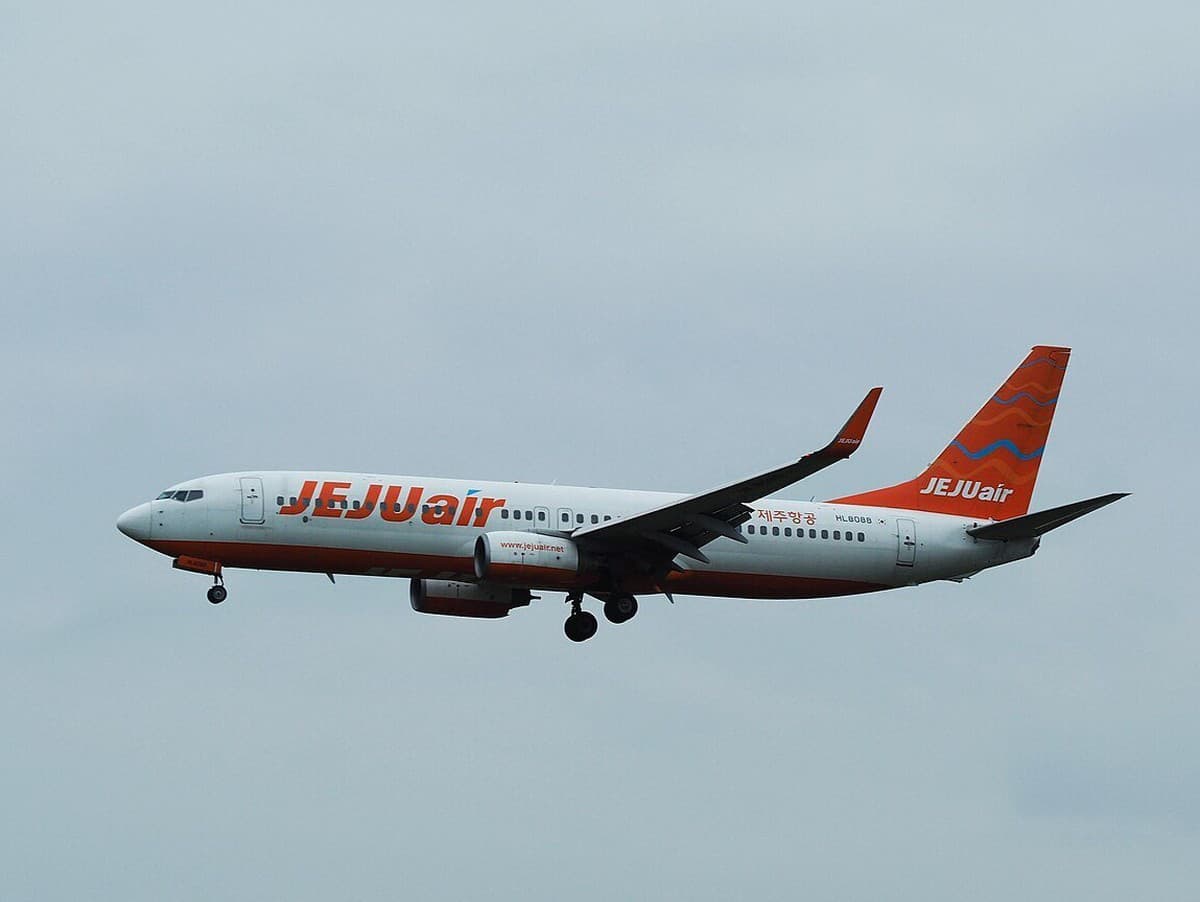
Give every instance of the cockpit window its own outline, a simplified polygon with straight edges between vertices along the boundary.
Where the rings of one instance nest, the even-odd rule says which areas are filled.
[[[155,500],[174,500],[182,502],[187,502],[202,499],[204,495],[203,490],[169,490],[161,493]]]

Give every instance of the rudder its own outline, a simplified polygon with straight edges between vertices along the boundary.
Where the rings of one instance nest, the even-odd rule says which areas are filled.
[[[1070,348],[1037,345],[922,475],[906,483],[837,499],[833,502],[919,510],[998,520],[1025,514],[1029,508],[1038,471],[1070,353]]]

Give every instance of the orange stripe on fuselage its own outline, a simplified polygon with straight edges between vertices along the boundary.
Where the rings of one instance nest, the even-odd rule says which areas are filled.
[[[258,543],[152,540],[145,544],[154,549],[170,556],[186,555],[216,561],[227,567],[321,573],[365,574],[372,570],[408,570],[423,576],[449,572],[473,574],[473,558],[469,556],[419,555],[400,552]]]
[[[449,573],[473,582],[474,566],[472,557],[409,554],[400,552],[261,543],[151,540],[146,545],[171,557],[186,555],[220,563],[225,567],[319,573],[371,575],[370,571],[404,570],[420,577],[434,577]],[[707,570],[670,572],[663,588],[676,592],[704,595],[766,599],[803,599],[861,594],[893,587],[888,585],[850,580]],[[645,595],[660,592],[660,588],[647,582],[628,589]]]
[[[576,573],[556,568],[521,564],[497,563],[493,562],[488,564],[487,577],[489,581],[496,581],[508,584],[518,584],[524,581],[539,588],[552,587],[567,589],[594,585],[594,580],[586,582],[579,579]]]

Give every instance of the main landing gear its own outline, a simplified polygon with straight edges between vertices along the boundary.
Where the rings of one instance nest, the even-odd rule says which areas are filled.
[[[623,623],[631,619],[636,615],[638,608],[637,600],[633,595],[622,594],[610,597],[604,604],[604,612],[606,619],[615,624]]]
[[[568,639],[575,642],[583,642],[595,635],[598,627],[598,622],[594,615],[589,612],[583,610],[581,606],[582,595],[568,595],[567,600],[571,605],[571,612],[564,625],[564,631]]]
[[[566,601],[571,604],[571,612],[564,625],[564,632],[571,641],[582,643],[596,634],[598,623],[594,615],[582,609],[582,594],[568,594]],[[618,594],[607,599],[604,604],[604,612],[606,619],[615,624],[623,623],[629,620],[637,613],[638,605],[636,598],[628,594]]]

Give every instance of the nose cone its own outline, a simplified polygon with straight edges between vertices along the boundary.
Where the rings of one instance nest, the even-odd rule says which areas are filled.
[[[148,539],[150,534],[151,512],[151,503],[144,503],[124,512],[118,519],[116,524],[119,531],[132,539],[140,542]]]

